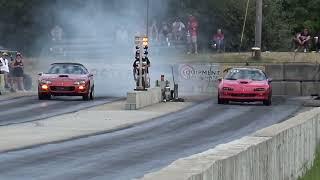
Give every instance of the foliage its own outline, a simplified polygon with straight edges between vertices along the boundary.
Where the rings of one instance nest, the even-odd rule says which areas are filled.
[[[62,7],[83,7],[87,1],[77,0],[0,0],[0,10],[3,14],[0,18],[0,45],[13,49],[20,50],[26,52],[37,52],[37,48],[41,47],[41,42],[45,41],[48,36],[49,31],[55,23],[55,10]],[[218,28],[222,28],[226,35],[228,45],[234,50],[238,50],[240,42],[241,32],[244,20],[247,0],[162,0],[167,2],[169,9],[165,14],[167,19],[172,18],[177,16],[186,18],[189,13],[196,15],[200,23],[200,39],[202,47],[206,47],[207,43]],[[320,30],[320,0],[263,0],[264,4],[263,9],[263,37],[262,44],[264,50],[274,50],[272,51],[287,50],[290,46],[293,32],[300,31],[305,27],[310,29],[314,33]],[[247,50],[254,45],[255,15],[255,0],[250,0],[250,3],[243,44],[243,50]],[[94,2],[103,2],[105,7],[112,6],[113,0],[104,1],[102,0],[95,0]],[[35,46],[30,50],[30,44],[37,44],[40,46]],[[121,0],[125,2],[131,0]],[[153,2],[158,0],[149,0]]]
[[[316,180],[320,179],[320,150],[318,150],[317,153],[315,161],[314,160],[313,165],[311,169],[307,171],[303,178],[299,178],[299,180]]]
[[[262,45],[264,50],[282,50],[286,51],[290,46],[293,32],[301,31],[305,27],[309,28],[314,33],[320,30],[320,0],[263,0],[263,34]],[[244,18],[247,0],[192,0],[184,1],[172,0],[172,8],[170,12],[172,16],[178,15],[187,12],[194,12],[198,17],[202,26],[205,26],[205,30],[200,33],[214,33],[215,29],[222,27],[224,30],[230,45],[230,42],[235,49],[240,43],[240,39]],[[248,49],[254,45],[255,15],[255,0],[250,0],[248,15],[244,37],[244,49]],[[185,5],[176,6],[179,2]]]

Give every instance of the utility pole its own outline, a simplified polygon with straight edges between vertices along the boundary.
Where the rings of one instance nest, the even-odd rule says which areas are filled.
[[[148,2],[146,4],[147,8],[146,23],[147,28],[146,26],[147,29],[146,30],[146,35],[148,38],[149,34],[149,0],[145,0]]]
[[[261,50],[262,32],[262,24],[263,14],[262,10],[263,4],[263,0],[256,0],[256,17],[255,34],[255,47],[259,49],[255,51],[255,58],[258,59],[261,57]]]

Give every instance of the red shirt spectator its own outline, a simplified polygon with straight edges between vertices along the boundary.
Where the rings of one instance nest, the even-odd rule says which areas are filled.
[[[197,20],[194,16],[190,15],[189,17],[188,24],[188,34],[189,34],[192,36],[187,38],[190,38],[191,42],[189,45],[188,55],[189,54],[190,54],[192,50],[193,49],[194,49],[194,53],[197,54],[198,54],[197,38],[198,32],[198,27],[199,25]]]
[[[218,29],[217,33],[214,35],[213,39],[216,41],[220,40],[224,40],[224,33],[222,33],[221,29]]]
[[[199,25],[197,20],[194,16],[190,15],[192,16],[189,16],[188,29],[191,34],[191,36],[197,36],[198,27]]]

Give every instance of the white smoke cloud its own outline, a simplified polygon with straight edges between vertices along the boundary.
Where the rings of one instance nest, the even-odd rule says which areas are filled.
[[[96,94],[110,96],[126,96],[126,92],[135,89],[132,73],[132,64],[134,60],[134,37],[137,33],[146,34],[147,8],[147,0],[91,0],[87,0],[75,5],[69,4],[62,1],[57,1],[54,18],[56,23],[62,27],[66,38],[70,41],[79,42],[79,46],[84,43],[87,46],[97,46],[104,52],[102,56],[96,57],[98,50],[85,50],[84,54],[89,54],[89,57],[81,58],[75,58],[71,57],[63,58],[59,58],[59,61],[78,62],[86,64],[90,70],[95,70],[97,74],[95,78],[96,90]],[[160,23],[162,17],[165,17],[167,13],[167,0],[149,0],[149,26],[155,18]],[[117,42],[116,35],[116,31],[120,28],[127,31],[129,39],[125,42]],[[155,71],[157,71],[157,68],[151,68]],[[155,74],[161,74],[161,72],[154,73]],[[95,57],[90,59],[91,55]],[[152,57],[152,49],[150,55]]]

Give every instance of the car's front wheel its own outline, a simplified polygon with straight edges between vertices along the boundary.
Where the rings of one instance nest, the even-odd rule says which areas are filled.
[[[218,104],[228,104],[229,102],[229,101],[221,99],[219,95],[218,96]]]
[[[88,101],[89,99],[89,93],[84,95],[83,94],[82,98],[84,101]]]
[[[218,95],[218,104],[224,104],[224,102]]]
[[[47,94],[44,94],[38,93],[38,99],[41,100],[47,100],[51,99],[51,95]]]
[[[273,96],[269,95],[268,99],[263,101],[263,104],[266,106],[270,106],[272,103],[272,97]]]
[[[93,86],[90,93],[90,100],[93,100],[94,98],[94,86]]]

